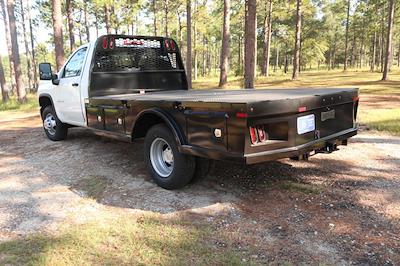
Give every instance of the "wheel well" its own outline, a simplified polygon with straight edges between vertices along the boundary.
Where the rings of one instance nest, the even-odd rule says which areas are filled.
[[[50,98],[46,96],[43,96],[39,98],[39,104],[41,107],[41,111],[40,109],[41,115],[43,111],[47,106],[51,106],[52,104],[52,102]]]
[[[165,121],[160,117],[158,115],[149,113],[150,114],[145,114],[139,118],[136,122],[133,129],[132,134],[132,139],[140,138],[145,137],[146,134],[149,129],[153,126],[157,124],[164,123],[165,125]]]

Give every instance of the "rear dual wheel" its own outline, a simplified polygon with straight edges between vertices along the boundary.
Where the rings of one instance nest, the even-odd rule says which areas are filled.
[[[193,178],[196,166],[195,159],[194,157],[180,153],[175,139],[171,131],[164,124],[158,124],[149,129],[148,133],[146,134],[144,146],[145,160],[147,167],[157,185],[166,189],[176,189],[181,188],[190,182]]]

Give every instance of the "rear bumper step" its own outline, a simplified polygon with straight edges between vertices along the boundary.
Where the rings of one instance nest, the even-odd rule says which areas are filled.
[[[299,157],[303,158],[305,154],[308,154],[312,151],[322,152],[323,150],[327,151],[327,146],[331,152],[335,150],[333,148],[339,145],[347,145],[347,139],[357,134],[357,128],[353,128],[351,129],[345,130],[320,139],[301,145],[293,147],[278,149],[256,153],[246,154],[232,153],[224,151],[208,149],[196,146],[185,145],[179,146],[179,151],[183,153],[206,158],[240,163],[253,164],[285,158]]]
[[[336,150],[338,145],[347,145],[347,139],[357,134],[357,128],[353,128],[351,129],[345,130],[325,137],[320,139],[315,140],[302,145],[292,147],[273,150],[255,153],[249,154],[245,154],[244,156],[246,164],[251,164],[274,160],[284,158],[290,158],[300,156],[307,154],[312,151],[316,151],[316,153],[330,153]]]

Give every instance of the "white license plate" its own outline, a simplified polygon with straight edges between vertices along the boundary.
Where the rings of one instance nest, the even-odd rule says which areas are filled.
[[[298,134],[302,134],[316,130],[315,129],[315,115],[313,114],[309,115],[300,117],[297,118],[297,132]]]

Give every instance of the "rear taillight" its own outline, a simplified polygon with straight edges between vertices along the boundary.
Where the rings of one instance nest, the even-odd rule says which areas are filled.
[[[249,127],[250,136],[251,142],[252,144],[263,143],[267,141],[268,139],[268,134],[265,130],[265,128],[263,125],[259,125],[254,127]]]
[[[252,144],[256,144],[258,141],[256,129],[253,127],[251,127],[249,128],[251,141]]]

